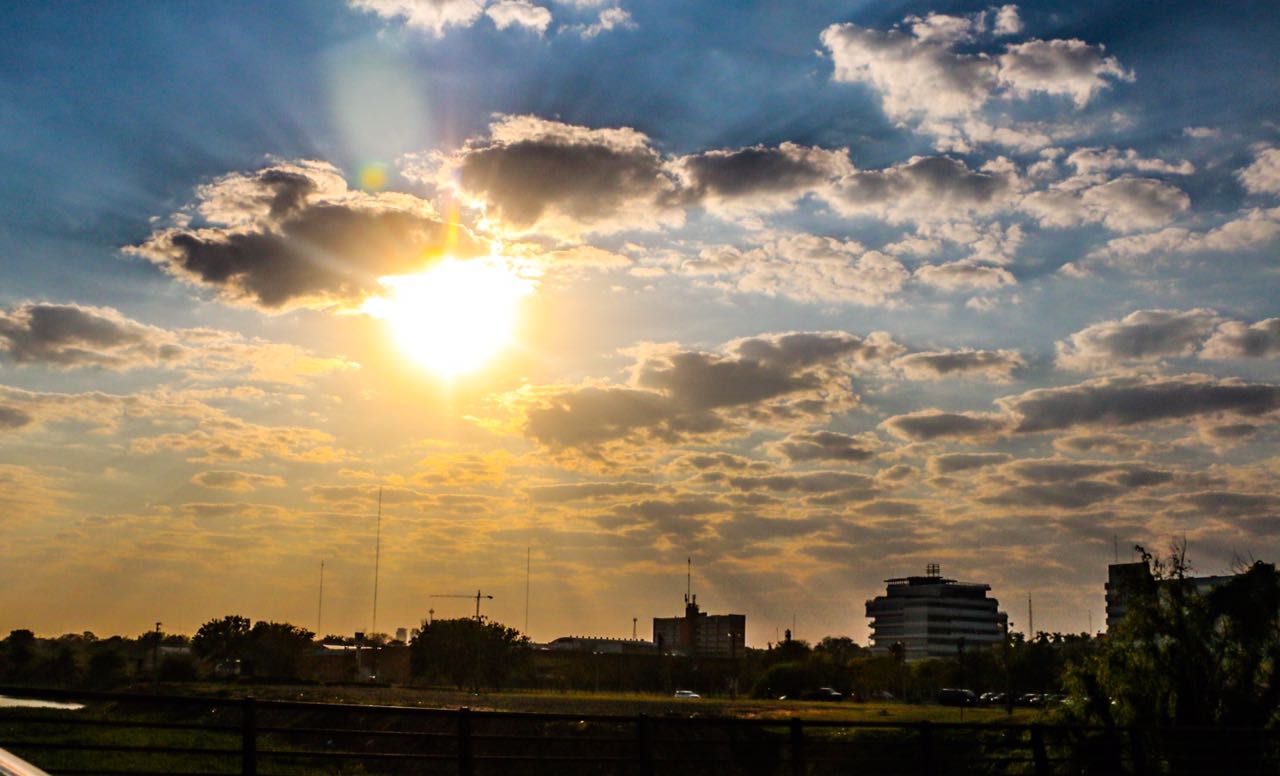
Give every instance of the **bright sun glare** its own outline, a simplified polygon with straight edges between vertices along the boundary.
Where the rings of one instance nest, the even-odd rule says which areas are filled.
[[[519,301],[532,291],[532,282],[516,275],[509,267],[497,260],[476,259],[464,261],[450,258],[419,274],[380,278],[387,291],[387,296],[368,300],[363,307],[364,312],[387,321],[400,347],[413,361],[445,377],[452,377],[479,368],[513,340]]]

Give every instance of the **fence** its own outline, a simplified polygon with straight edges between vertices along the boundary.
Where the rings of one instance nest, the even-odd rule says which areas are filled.
[[[190,776],[343,773],[376,774],[557,774],[807,776],[838,774],[948,776],[955,774],[1051,776],[1058,774],[1278,774],[1280,765],[1275,731],[1228,729],[1135,730],[1080,726],[823,720],[555,714],[311,703],[292,701],[146,695],[0,688],[0,694],[86,703],[79,712],[24,708],[0,710],[0,745],[54,774],[180,774]]]

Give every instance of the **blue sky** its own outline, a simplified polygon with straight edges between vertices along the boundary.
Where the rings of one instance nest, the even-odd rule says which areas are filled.
[[[669,615],[679,605],[681,560],[692,554],[709,607],[748,613],[749,643],[762,643],[797,610],[808,613],[810,632],[866,635],[861,606],[883,580],[934,562],[1015,602],[1032,591],[1046,628],[1079,631],[1101,607],[1101,584],[1115,540],[1161,547],[1186,534],[1193,562],[1212,573],[1277,550],[1280,166],[1275,4],[1206,4],[636,3],[623,0],[353,0],[346,3],[8,5],[0,61],[0,499],[16,537],[0,558],[0,628],[141,630],[158,617],[188,631],[223,610],[311,625],[311,571],[323,557],[334,575],[331,631],[368,627],[369,519],[378,488],[390,493],[389,595],[378,622],[416,623],[428,593],[492,586],[497,618],[521,622],[524,548],[535,556],[534,638],[581,632],[623,635],[628,618]],[[496,267],[484,290],[391,303],[396,280],[455,262]],[[513,309],[519,322],[479,370],[459,373],[406,355],[452,339],[479,353],[478,333]],[[470,292],[453,319],[421,315]],[[521,292],[505,300],[502,277],[518,278]]]

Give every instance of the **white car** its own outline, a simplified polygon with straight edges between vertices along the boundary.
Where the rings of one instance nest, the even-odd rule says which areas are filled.
[[[674,698],[681,699],[701,699],[700,695],[690,690],[685,690],[681,689],[675,691]]]
[[[49,776],[46,772],[34,766],[4,750],[0,748],[0,776]]]

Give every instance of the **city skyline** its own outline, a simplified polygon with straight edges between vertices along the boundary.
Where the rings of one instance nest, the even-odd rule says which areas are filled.
[[[1016,624],[1030,594],[1039,631],[1102,629],[1107,564],[1184,539],[1198,575],[1280,555],[1280,271],[1280,117],[1275,108],[1277,6],[1116,8],[1099,3],[740,3],[731,7],[623,0],[335,0],[309,3],[10,5],[0,82],[0,521],[0,631],[142,633],[158,621],[187,634],[215,615],[314,623],[321,561],[325,562],[324,629],[345,634],[371,627],[378,505],[378,629],[471,614],[474,603],[429,598],[484,590],[484,615],[519,628],[543,642],[565,634],[629,635],[634,620],[679,615],[687,557],[705,609],[747,613],[746,644],[761,647],[796,618],[798,638],[869,637],[863,606],[890,579],[939,563],[947,577],[988,584]]]

